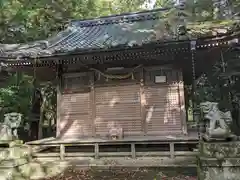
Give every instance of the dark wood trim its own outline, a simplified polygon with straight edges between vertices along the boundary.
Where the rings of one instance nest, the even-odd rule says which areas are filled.
[[[121,84],[112,83],[98,84],[93,85],[96,87],[106,87],[121,86],[132,85],[136,84],[136,85],[141,83],[139,82],[133,81],[135,82],[121,82]]]
[[[47,61],[47,63],[51,60],[57,64],[62,64],[66,57],[74,58],[78,58],[89,61],[88,55],[92,55],[93,58],[95,53],[96,54],[100,54],[105,55],[104,53],[108,53],[113,54],[113,52],[117,52],[117,53],[121,52],[125,53],[127,51],[144,52],[147,50],[145,49],[150,50],[156,48],[161,49],[163,53],[164,52],[173,52],[177,50],[177,49],[181,51],[185,48],[190,51],[190,47],[189,46],[191,41],[192,40],[189,39],[185,40],[174,40],[165,42],[163,41],[152,42],[141,45],[137,45],[130,47],[123,47],[121,46],[113,48],[105,49],[86,49],[81,51],[65,52],[57,52],[54,54],[46,56],[39,57],[38,59],[42,61]],[[218,47],[224,47],[229,46],[228,42],[237,38],[239,38],[239,34],[238,30],[236,30],[225,34],[216,36],[210,36],[199,38],[196,39],[197,44],[196,48],[199,49],[206,49]],[[35,57],[24,56],[17,60],[16,61],[16,57],[0,57],[0,60],[3,61],[11,63],[19,63],[28,65],[28,63],[32,63],[35,58]]]
[[[60,129],[61,115],[61,107],[60,109],[61,105],[61,92],[58,84],[57,89],[57,115],[56,130],[56,136],[59,137],[60,135]]]
[[[77,89],[71,89],[67,90],[69,89],[65,90],[67,89],[62,89],[61,93],[63,94],[61,95],[72,94],[77,93],[90,92],[91,90],[91,86],[83,86]]]
[[[163,69],[162,70],[168,69],[166,70],[172,70],[173,66],[172,68],[172,65],[164,65],[160,66],[144,66],[143,69],[147,71],[151,71]]]
[[[70,73],[66,72],[68,73],[63,73],[62,76],[64,78],[76,78],[81,76],[85,76],[89,75],[89,71],[85,72],[80,72],[74,73]]]
[[[62,70],[61,65],[57,65],[56,68],[58,85],[57,83],[57,115],[56,130],[56,135],[57,137],[60,136],[60,130],[61,114],[61,99],[62,93],[61,95],[62,83],[62,72],[61,72]]]
[[[165,74],[163,74],[165,70],[174,71],[173,67],[168,65],[166,66],[152,66],[144,67],[145,71],[146,71],[145,76],[146,82],[145,80],[145,85],[152,86],[167,86],[172,83],[168,80],[172,78],[169,78],[169,73]],[[162,76],[166,76],[166,82],[159,83],[155,83],[155,79],[151,79],[154,78],[151,76],[154,76],[158,74],[158,72],[156,74],[156,71],[162,71],[160,72],[162,73],[158,75]]]
[[[55,64],[67,64],[69,63],[74,64],[78,63],[83,65],[90,64],[100,64],[120,61],[125,60],[129,62],[133,62],[133,64],[137,64],[137,59],[148,59],[155,58],[159,56],[168,54],[168,56],[172,54],[181,53],[184,51],[189,52],[189,41],[185,42],[165,43],[158,44],[160,43],[154,43],[133,47],[117,48],[112,48],[108,50],[104,49],[105,50],[90,50],[81,52],[63,53],[56,54],[51,56],[48,56],[37,58],[42,62],[37,64],[37,66],[47,66]],[[3,61],[11,66],[16,66],[23,65],[30,66],[33,62],[34,58],[28,57],[24,57],[20,60],[16,60],[16,58],[8,58],[0,57],[0,60]]]
[[[75,91],[81,91],[90,87],[91,88],[90,82],[90,78],[92,74],[93,73],[89,71],[87,72],[71,73],[65,73],[62,75],[64,82],[64,90],[68,89],[67,90],[72,92]],[[68,83],[69,79],[70,81],[71,83]],[[73,82],[72,83],[71,81],[73,80]]]
[[[141,57],[141,59],[150,59],[154,59],[160,55],[167,55],[185,52],[190,52],[190,44],[191,40],[182,41],[164,42],[154,42],[143,45],[130,47],[121,47],[111,48],[107,50],[105,49],[93,49],[87,50],[80,52],[63,53],[59,52],[53,55],[48,56],[44,56],[37,58],[42,62],[36,65],[39,66],[50,66],[56,64],[64,64],[73,63],[71,64],[79,63],[83,65],[90,64],[94,64],[114,62],[119,62],[119,60],[130,60],[133,62]],[[200,38],[196,39],[197,44],[196,46],[197,50],[216,48],[229,47],[229,41],[233,40],[239,37],[239,33],[230,33],[220,37],[218,36],[214,37]],[[16,57],[0,57],[0,61],[6,63],[10,66],[28,66],[32,64],[35,58],[33,57],[22,57],[18,60],[16,60]]]
[[[181,72],[179,72],[181,71],[177,72],[178,84],[178,95],[179,99],[180,113],[181,119],[182,129],[184,134],[187,134],[187,119],[185,103],[185,99],[184,95],[185,97],[184,89],[183,76]],[[180,86],[182,82],[183,84],[182,83],[183,88],[182,91],[183,91],[181,95],[181,91]],[[181,107],[184,106],[184,108]]]
[[[90,103],[91,109],[92,113],[91,111],[92,127],[92,136],[95,137],[96,135],[96,127],[95,123],[96,117],[96,102],[95,93],[94,78],[94,73],[91,73],[90,80],[91,88],[90,97],[91,105]]]
[[[145,78],[144,73],[144,68],[141,68],[140,79],[140,98],[141,114],[142,130],[142,131],[144,134],[145,136],[147,132],[146,119],[146,110],[144,101],[145,97],[143,96],[145,96],[144,89]]]
[[[109,75],[113,74],[123,75],[123,76],[127,74],[131,74],[128,78],[124,79],[108,79],[108,81],[105,80],[108,78],[103,77],[105,76],[100,75],[100,79],[99,80],[95,80],[95,84],[96,86],[115,85],[121,83],[127,83],[131,84],[135,83],[139,83],[139,76],[141,67],[138,68],[133,71],[134,66],[133,68],[125,68],[121,70],[106,71],[106,74],[110,74]],[[93,71],[94,72],[94,76],[98,75],[97,72]],[[133,75],[133,79],[132,77]]]

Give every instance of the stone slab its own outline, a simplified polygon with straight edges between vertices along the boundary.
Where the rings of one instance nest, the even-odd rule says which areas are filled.
[[[240,180],[240,142],[238,141],[231,141],[229,142],[200,142],[200,147],[198,159],[198,176],[199,180]]]
[[[221,142],[206,142],[202,141],[201,143],[200,141],[200,148],[199,152],[201,157],[211,157],[215,158],[220,154],[224,157],[230,157],[228,158],[235,157],[233,158],[239,157],[240,159],[240,141]]]
[[[16,159],[11,159],[0,161],[0,168],[11,168],[23,165],[28,163],[29,161],[28,159],[24,158],[20,158]]]
[[[226,167],[239,167],[240,169],[240,158],[225,158],[221,160],[217,159],[218,158],[213,158],[199,157],[198,162],[201,167],[221,167],[219,168]]]
[[[60,173],[64,172],[64,170],[69,166],[66,164],[62,163],[61,166],[56,166],[54,162],[43,163],[35,161],[23,165],[12,168],[3,168],[5,169],[0,168],[0,180],[27,180],[32,179],[30,180],[39,179],[55,176],[59,174]]]
[[[240,169],[239,165],[238,167],[231,166],[225,167],[206,167],[208,166],[203,167],[199,166],[198,169],[198,179],[201,180],[240,180]]]
[[[11,159],[16,159],[29,156],[31,154],[30,150],[31,149],[25,146],[14,146],[9,148],[4,148],[0,149],[0,161]]]

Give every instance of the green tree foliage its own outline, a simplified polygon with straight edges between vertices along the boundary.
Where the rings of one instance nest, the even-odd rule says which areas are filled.
[[[157,8],[163,8],[170,7],[174,6],[174,1],[172,0],[156,0],[154,7]]]
[[[40,1],[36,0],[28,0],[24,1],[20,0],[0,0],[0,43],[11,43],[26,42],[45,38],[53,35],[63,29],[67,22],[72,19],[84,19],[115,14],[139,11],[145,9],[144,4],[155,2],[152,7],[157,8],[171,7],[175,4],[176,0],[97,0],[56,0],[50,1],[44,0]],[[186,0],[187,7],[186,12],[188,15],[188,20],[193,21],[206,21],[213,20],[220,17],[218,15],[230,14],[233,15],[240,11],[240,0]]]
[[[33,82],[32,84],[33,79],[32,77],[24,75],[24,74],[17,73],[10,76],[10,77],[5,87],[0,88],[0,100],[1,114],[0,121],[4,120],[3,119],[3,115],[6,113],[13,112],[19,112],[23,114],[25,118],[27,118],[31,109],[32,102],[33,88]]]
[[[11,43],[24,42],[31,41],[39,39],[44,39],[61,30],[68,21],[72,19],[84,19],[113,14],[117,14],[119,13],[137,11],[141,9],[141,5],[145,0],[80,0],[56,0],[50,1],[44,0],[40,1],[36,0],[28,0],[24,1],[20,0],[0,0],[0,41],[3,43]]]

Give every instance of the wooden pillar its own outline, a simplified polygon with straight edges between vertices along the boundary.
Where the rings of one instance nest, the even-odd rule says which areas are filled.
[[[98,159],[99,157],[99,144],[97,143],[95,143],[94,147],[95,159]]]
[[[44,115],[44,111],[46,100],[45,94],[43,89],[41,88],[43,87],[38,87],[40,88],[40,92],[39,90],[41,99],[40,104],[40,114],[38,128],[38,139],[42,139],[43,137],[43,128],[42,124],[43,126]]]
[[[131,155],[134,160],[136,157],[136,153],[135,144],[133,142],[131,145]]]
[[[146,117],[146,113],[145,104],[146,98],[145,100],[144,85],[144,70],[145,69],[141,68],[140,77],[140,98],[141,114],[142,130],[142,131],[144,134],[145,135],[147,134],[147,130]]]
[[[61,95],[62,79],[62,69],[61,65],[58,64],[57,67],[57,88],[56,86],[57,90],[56,88],[57,92],[57,112],[56,127],[56,137],[59,137],[60,135],[60,123],[61,119],[60,115],[61,107],[60,109],[61,105]]]
[[[95,137],[96,135],[96,127],[95,123],[96,117],[96,101],[95,94],[94,79],[94,72],[91,72],[90,75],[90,85],[91,91],[90,95],[91,99],[91,109],[92,113],[91,111],[92,118],[91,116],[92,122],[92,136]]]
[[[179,70],[179,72],[177,72],[178,84],[178,97],[180,112],[181,119],[182,129],[184,135],[187,135],[188,131],[187,133],[187,114],[185,106],[184,90],[184,86],[182,74]]]
[[[198,137],[199,139],[201,138],[200,131],[200,126],[199,119],[197,119],[195,118],[199,115],[198,114],[199,109],[197,108],[196,95],[196,66],[195,68],[196,64],[195,62],[196,56],[196,41],[191,41],[190,43],[191,53],[192,69],[192,101],[193,117],[193,121],[197,122]]]
[[[59,84],[57,87],[57,115],[56,130],[56,137],[59,137],[60,135],[60,121],[61,121],[60,117],[60,113],[61,99],[61,94]]]
[[[65,156],[65,148],[64,144],[61,144],[60,147],[60,159],[63,160],[64,160]]]
[[[39,92],[40,92],[41,99],[40,104],[40,115],[38,123],[38,138],[36,139],[42,139],[43,134],[42,130],[43,116],[43,111],[44,107],[43,106],[44,102],[44,98],[41,90],[41,88]],[[36,93],[37,85],[37,67],[38,69],[37,65],[38,61],[37,59],[34,59],[33,70],[33,74],[34,78],[33,83],[35,94]],[[38,87],[40,88],[42,87]]]
[[[172,158],[172,160],[175,156],[174,143],[170,143],[170,158]]]

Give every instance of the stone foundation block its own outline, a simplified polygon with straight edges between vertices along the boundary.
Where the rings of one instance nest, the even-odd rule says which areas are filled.
[[[240,141],[236,141],[224,142],[215,141],[217,142],[200,142],[199,150],[198,163],[198,180],[240,180]]]

